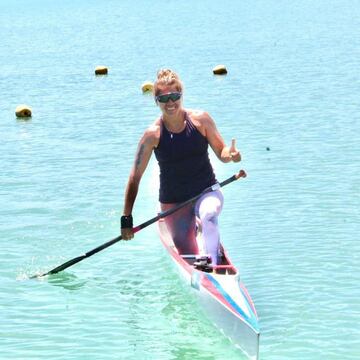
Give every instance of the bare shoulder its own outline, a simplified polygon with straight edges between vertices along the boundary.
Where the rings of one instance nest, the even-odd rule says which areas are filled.
[[[205,126],[209,124],[214,122],[209,113],[203,110],[197,110],[191,109],[187,111],[191,119],[196,126],[197,124]]]
[[[195,110],[191,109],[187,111],[193,123],[204,136],[206,135],[207,131],[207,129],[215,123],[209,114],[209,113],[203,110]]]
[[[187,109],[187,113],[188,113],[191,119],[191,120],[196,121],[203,122],[209,120],[207,119],[211,119],[210,115],[206,111],[198,109]]]
[[[141,142],[152,147],[156,147],[158,144],[160,136],[160,122],[158,118],[157,120],[148,127],[145,131],[141,140]]]

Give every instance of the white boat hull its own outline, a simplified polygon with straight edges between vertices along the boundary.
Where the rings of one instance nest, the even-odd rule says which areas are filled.
[[[179,255],[173,243],[164,221],[160,219],[159,224],[159,229],[160,237],[164,246],[169,253],[177,268],[185,282],[191,286],[201,305],[209,319],[215,324],[226,337],[246,354],[251,359],[258,360],[259,356],[259,338],[260,334],[257,315],[254,305],[245,287],[241,282],[239,278],[239,274],[227,257],[228,265],[218,271],[208,272],[196,270],[189,260]]]

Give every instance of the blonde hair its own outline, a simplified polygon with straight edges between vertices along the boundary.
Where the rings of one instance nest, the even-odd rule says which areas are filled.
[[[175,85],[177,90],[177,91],[182,92],[183,88],[183,85],[179,77],[175,72],[170,69],[160,69],[157,74],[157,78],[154,84],[154,95],[156,96],[158,95],[160,91],[159,86],[164,85],[168,86]]]

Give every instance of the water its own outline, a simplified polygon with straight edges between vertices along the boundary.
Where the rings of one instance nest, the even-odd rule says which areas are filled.
[[[358,73],[360,9],[357,1],[229,1],[216,2],[201,0],[192,2],[162,1],[99,1],[1,0],[0,41],[0,166],[1,310],[0,343],[3,359],[224,359],[243,359],[242,354],[224,339],[201,312],[185,286],[179,280],[161,246],[154,225],[140,232],[132,242],[120,243],[47,280],[26,280],[27,276],[50,269],[117,236],[124,189],[139,137],[159,112],[151,97],[141,93],[141,83],[154,79],[156,71],[163,66],[174,68],[185,81],[185,106],[206,109],[214,118],[226,142],[235,137],[243,156],[242,165],[249,177],[225,188],[226,205],[221,218],[221,229],[223,241],[256,304],[262,333],[260,349],[261,359],[358,359],[360,355],[359,226],[360,161],[359,110],[360,78]],[[158,166],[152,160],[143,179],[134,212],[136,224],[155,216]],[[239,169],[239,164],[223,164],[212,157],[219,181],[229,177]],[[15,120],[15,107],[23,102],[33,107],[33,118],[28,121]],[[230,72],[224,77],[213,77],[213,66],[224,63]],[[93,72],[97,65],[109,65],[108,77],[94,77]]]

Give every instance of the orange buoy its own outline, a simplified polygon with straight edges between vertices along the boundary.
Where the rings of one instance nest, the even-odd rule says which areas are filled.
[[[217,75],[220,75],[227,74],[227,70],[225,66],[226,65],[218,65],[213,69],[213,73]]]
[[[15,112],[16,116],[20,118],[28,118],[32,116],[32,111],[30,107],[26,105],[20,105],[16,107]]]
[[[95,70],[95,74],[98,75],[107,75],[108,73],[108,68],[104,66],[97,66]]]

